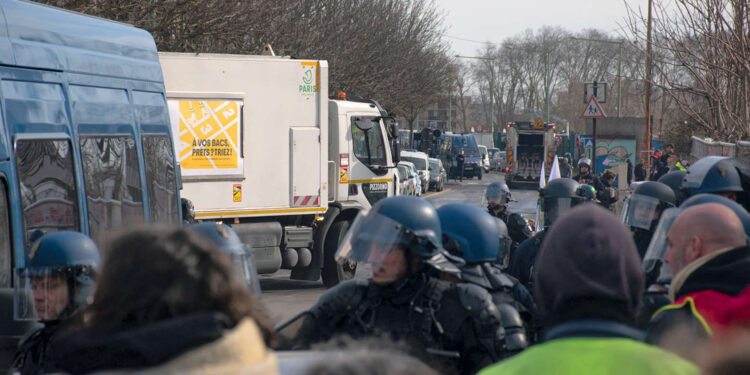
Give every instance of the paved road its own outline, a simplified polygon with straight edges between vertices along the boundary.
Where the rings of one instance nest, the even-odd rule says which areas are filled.
[[[261,275],[262,300],[266,307],[270,317],[275,324],[280,324],[290,319],[311,306],[316,302],[325,289],[320,281],[315,282],[294,280],[289,280],[289,271],[283,270],[271,275]],[[426,194],[422,196],[437,207],[450,203],[463,203],[482,206],[482,198],[487,185],[494,181],[504,181],[503,175],[496,173],[484,174],[483,180],[470,179],[459,183],[452,180],[446,183],[444,192]],[[513,190],[512,194],[511,211],[520,213],[527,218],[534,218],[536,206],[537,192],[532,190]],[[356,278],[367,278],[372,274],[368,267],[358,267]]]

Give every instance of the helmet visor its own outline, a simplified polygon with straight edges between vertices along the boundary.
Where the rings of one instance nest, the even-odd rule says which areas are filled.
[[[497,263],[502,269],[506,269],[509,265],[509,260],[512,243],[512,239],[505,237],[507,238],[499,238],[499,245],[497,257]]]
[[[58,269],[46,268],[34,268],[32,269],[15,269],[16,282],[14,290],[14,319],[19,320],[37,320],[48,321],[61,318],[71,301],[68,277]]]
[[[401,224],[386,216],[376,213],[372,213],[368,210],[362,210],[353,223],[336,254],[336,260],[340,262],[352,261],[370,264],[374,268],[380,267],[387,254],[393,250],[400,249],[405,250],[408,246],[406,230]]]
[[[643,260],[644,264],[644,268],[647,274],[658,274],[657,282],[662,283],[669,283],[672,277],[668,266],[664,261],[664,256],[667,250],[667,236],[673,223],[682,210],[678,208],[667,208],[663,212],[654,232]]]
[[[542,208],[544,216],[544,226],[547,227],[551,226],[558,217],[569,210],[571,208],[581,202],[581,200],[568,197],[551,197],[542,199]]]
[[[651,230],[651,224],[654,220],[658,220],[661,213],[660,201],[653,197],[635,194],[630,196],[626,201],[623,208],[623,215],[622,220],[625,225],[635,228],[640,228],[646,230]]]
[[[251,254],[233,253],[235,254],[231,254],[231,259],[232,265],[242,280],[248,287],[250,291],[254,292],[256,296],[260,296],[261,294],[259,279],[256,268],[255,268],[253,259]]]

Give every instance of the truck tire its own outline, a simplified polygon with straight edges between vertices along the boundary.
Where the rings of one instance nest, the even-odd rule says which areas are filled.
[[[480,169],[477,174],[477,176],[478,180],[482,180],[482,173],[481,169]]]
[[[351,224],[345,220],[335,221],[328,232],[324,247],[324,264],[321,273],[323,284],[327,287],[331,287],[343,281],[353,278],[356,271],[356,263],[348,263],[342,264],[336,261],[335,254],[339,246],[343,240]]]

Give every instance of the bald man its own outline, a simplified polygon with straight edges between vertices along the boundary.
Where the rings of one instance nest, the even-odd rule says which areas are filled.
[[[728,318],[725,311],[750,283],[750,249],[747,245],[746,234],[739,218],[729,207],[716,203],[707,203],[688,208],[681,213],[674,222],[667,236],[668,248],[664,258],[672,271],[673,279],[669,292],[672,303],[656,312],[649,326],[649,337],[652,342],[668,346],[670,334],[677,327],[681,328],[679,333],[677,343],[684,344],[687,334],[690,339],[705,339],[718,329],[722,329]],[[687,347],[698,348],[692,345]]]

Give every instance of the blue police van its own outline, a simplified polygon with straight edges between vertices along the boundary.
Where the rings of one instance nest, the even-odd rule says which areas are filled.
[[[100,244],[107,235],[129,226],[152,222],[176,224],[180,222],[179,170],[175,160],[161,69],[154,40],[148,32],[128,25],[20,0],[0,0],[0,180],[0,331],[0,369],[9,367],[18,340],[32,323],[14,320],[13,309],[14,269],[23,268],[29,243],[43,234],[61,230],[82,231]]]
[[[468,178],[477,177],[480,181],[482,178],[482,158],[476,140],[473,135],[468,134],[442,134],[439,139],[439,157],[445,166],[449,166],[448,175],[448,179],[458,179],[461,172],[456,161],[456,157],[460,152],[464,153],[464,159],[463,177]]]

